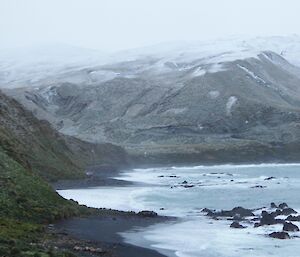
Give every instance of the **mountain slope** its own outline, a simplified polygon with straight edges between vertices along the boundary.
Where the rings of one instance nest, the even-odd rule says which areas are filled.
[[[2,148],[6,151],[8,155],[25,166],[33,169],[36,173],[49,180],[79,178],[84,176],[84,168],[89,164],[107,164],[112,163],[116,165],[122,164],[126,162],[126,153],[119,147],[107,144],[99,145],[84,142],[80,140],[61,135],[51,128],[49,123],[45,121],[39,121],[28,111],[24,110],[21,105],[14,100],[0,93],[0,140]]]
[[[134,155],[149,158],[164,153],[171,160],[181,160],[177,154],[192,155],[194,160],[222,159],[226,161],[247,160],[247,154],[250,159],[279,158],[284,148],[299,143],[300,99],[300,68],[290,63],[286,58],[296,64],[296,55],[300,45],[300,38],[260,38],[253,40],[232,40],[188,45],[182,44],[138,50],[120,54],[120,61],[108,63],[104,65],[84,67],[63,72],[56,76],[51,76],[22,88],[5,90],[21,102],[39,118],[48,120],[64,134],[71,135],[92,142],[109,142],[124,146]],[[262,148],[262,151],[255,152],[254,148]],[[245,149],[244,153],[237,149]]]

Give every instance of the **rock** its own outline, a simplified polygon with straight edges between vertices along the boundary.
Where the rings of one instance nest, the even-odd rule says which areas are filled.
[[[299,227],[293,224],[294,223],[285,222],[283,227],[283,231],[287,231],[294,232],[299,231]]]
[[[231,217],[242,218],[247,217],[254,216],[254,215],[251,210],[243,208],[244,207],[236,207],[231,210],[227,211],[228,210],[224,210],[217,212],[212,212],[209,214],[207,214],[211,216],[222,217]]]
[[[158,176],[158,178],[163,178],[164,176],[165,175],[162,175]]]
[[[284,232],[274,232],[268,235],[270,236],[270,237],[278,239],[290,239],[290,237],[288,233]]]
[[[270,177],[263,179],[266,180],[266,181],[276,179],[275,177]]]
[[[186,180],[181,183],[183,184],[187,184],[188,182]]]
[[[271,208],[278,208],[278,207],[273,201],[271,204]]]
[[[271,225],[275,224],[275,219],[273,215],[268,213],[269,212],[263,211],[262,212],[262,216],[260,221],[260,225]]]
[[[146,210],[142,211],[141,211],[136,214],[143,217],[156,217],[159,215],[155,212],[153,211],[149,211]]]
[[[278,209],[276,209],[276,211],[270,213],[274,218],[280,215],[282,215],[282,210]]]
[[[294,209],[290,208],[286,208],[282,210],[282,215],[287,215],[296,214],[297,213]]]
[[[252,188],[266,188],[266,186],[258,185],[254,186],[250,187]]]
[[[262,225],[259,223],[254,223],[254,228],[260,227]]]
[[[281,209],[289,208],[287,207],[289,206],[285,203],[281,203],[281,205],[280,203],[278,207]]]
[[[246,227],[242,225],[238,222],[234,221],[236,222],[233,222],[230,226],[231,228],[235,228],[239,229],[246,228]]]
[[[286,220],[291,221],[295,221],[300,222],[300,215],[297,216],[289,215]]]
[[[235,215],[233,216],[237,215],[241,217],[245,217],[254,216],[254,215],[251,210],[243,208],[244,207],[236,207],[232,209],[232,211]]]
[[[211,210],[207,208],[205,208],[200,211],[206,213],[207,213],[208,216],[213,216],[214,212]]]
[[[184,188],[190,188],[194,187],[194,185],[184,185]]]

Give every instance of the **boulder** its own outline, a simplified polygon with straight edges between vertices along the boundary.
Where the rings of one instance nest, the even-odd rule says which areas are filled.
[[[300,222],[300,215],[297,216],[289,215],[286,220],[289,221],[295,221]]]
[[[271,208],[275,208],[274,209],[279,207],[273,202],[271,204]]]
[[[236,222],[233,222],[230,226],[231,228],[235,228],[239,229],[246,228],[246,227],[242,225],[238,222],[234,221]]]
[[[294,209],[290,208],[286,208],[282,210],[282,215],[287,215],[285,216],[293,214],[297,214],[297,213]]]
[[[270,213],[270,216],[271,214],[274,218],[280,215],[282,215],[282,210],[278,209],[276,209],[276,211]]]
[[[283,231],[295,232],[299,231],[299,227],[298,226],[293,224],[294,223],[286,222],[285,222],[283,227]]]
[[[270,177],[263,179],[266,180],[266,181],[275,179],[275,177]]]
[[[262,212],[262,216],[260,220],[260,225],[271,225],[276,224],[276,223],[275,219],[273,215],[268,213],[269,212],[263,211]]]
[[[233,216],[237,215],[241,217],[243,217],[254,216],[253,212],[251,210],[243,208],[244,207],[236,207],[232,209],[232,211],[235,215]]]
[[[281,209],[289,208],[287,207],[289,206],[285,203],[281,203],[281,205],[280,203],[278,207]]]
[[[268,235],[270,236],[270,237],[278,239],[290,239],[290,237],[288,233],[284,232],[274,232]]]

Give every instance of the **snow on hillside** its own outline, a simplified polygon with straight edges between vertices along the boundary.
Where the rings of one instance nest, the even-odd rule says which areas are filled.
[[[154,46],[128,50],[108,55],[98,51],[62,45],[55,45],[23,49],[0,51],[0,82],[2,87],[20,87],[34,85],[46,78],[50,82],[56,78],[65,74],[71,74],[72,77],[70,81],[80,83],[83,81],[96,82],[100,82],[112,79],[118,76],[133,77],[139,72],[148,71],[156,72],[154,74],[177,70],[193,70],[192,76],[201,76],[208,72],[214,73],[222,70],[222,63],[242,59],[253,57],[257,57],[262,51],[272,51],[280,55],[291,63],[300,67],[300,36],[294,35],[292,36],[254,37],[256,38],[236,37],[211,41],[193,42],[175,42],[159,44]],[[126,65],[126,69],[132,69],[128,72],[123,74],[110,70],[104,69],[100,65],[109,64],[115,64],[123,62],[142,60],[149,60],[132,66]],[[90,69],[88,74],[82,72],[83,69]]]

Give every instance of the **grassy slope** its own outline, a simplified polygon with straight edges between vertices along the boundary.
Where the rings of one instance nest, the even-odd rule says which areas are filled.
[[[64,218],[89,211],[83,207],[79,207],[75,202],[67,201],[59,196],[49,185],[38,176],[31,171],[26,169],[6,154],[2,147],[0,147],[0,212],[0,256],[29,256],[35,253],[37,257],[43,253],[46,257],[44,250],[37,247],[29,246],[30,243],[37,242],[43,230],[43,225],[58,219]]]
[[[25,110],[15,101],[0,93],[0,256],[67,256],[69,254],[50,251],[36,244],[43,235],[43,226],[56,220],[76,215],[90,213],[92,210],[78,205],[74,202],[63,199],[49,186],[46,180],[51,181],[59,179],[80,178],[84,176],[83,167],[90,162],[104,164],[112,163],[119,165],[125,162],[126,154],[121,148],[110,145],[94,145],[69,137],[65,137],[53,130],[47,122],[39,121],[29,112]]]

